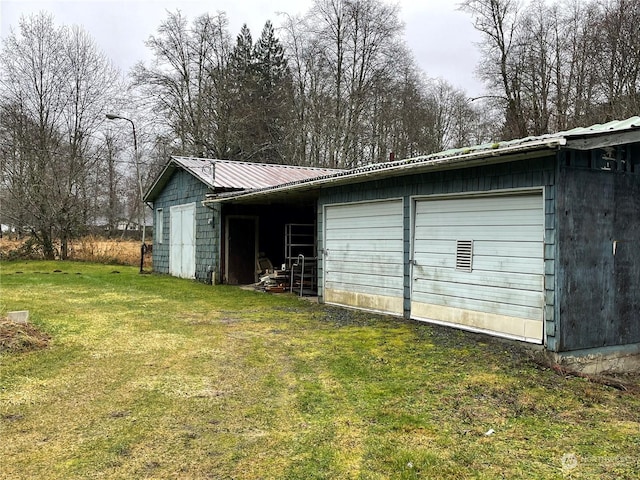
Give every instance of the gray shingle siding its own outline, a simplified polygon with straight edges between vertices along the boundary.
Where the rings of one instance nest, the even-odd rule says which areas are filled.
[[[201,204],[206,194],[211,192],[205,185],[190,174],[182,170],[177,170],[154,202],[154,212],[161,208],[163,212],[163,236],[161,244],[159,238],[154,238],[153,253],[154,272],[169,274],[170,207],[192,203],[196,203],[196,279],[200,281],[209,281],[209,275],[208,269],[210,265],[215,272],[218,268],[217,260],[218,258],[220,229],[216,227],[220,217],[212,209],[205,207]],[[156,218],[154,214],[154,222]]]

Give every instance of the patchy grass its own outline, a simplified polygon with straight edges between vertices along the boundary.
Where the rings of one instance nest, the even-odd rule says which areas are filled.
[[[636,478],[640,467],[640,398],[635,391],[624,392],[580,378],[563,377],[532,362],[520,347],[463,332],[376,315],[311,304],[286,295],[277,296],[224,286],[208,286],[170,277],[138,274],[135,267],[110,267],[85,263],[23,262],[1,264],[1,312],[28,309],[33,323],[52,337],[48,349],[20,353],[0,352],[0,478],[87,478],[352,479],[473,478]]]

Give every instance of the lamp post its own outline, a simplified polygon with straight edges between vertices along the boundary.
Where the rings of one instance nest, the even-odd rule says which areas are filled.
[[[131,123],[133,135],[134,147],[134,160],[136,171],[139,190],[139,200],[143,210],[139,216],[139,220],[141,220],[142,226],[142,235],[140,251],[141,252],[140,263],[140,273],[143,273],[144,257],[146,247],[145,243],[146,223],[144,211],[143,198],[144,194],[138,156],[137,139],[135,125],[131,119],[115,114],[107,113],[106,118],[110,120],[124,120]]]

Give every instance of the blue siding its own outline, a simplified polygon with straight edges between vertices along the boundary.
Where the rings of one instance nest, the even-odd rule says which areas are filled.
[[[182,170],[177,170],[154,202],[154,212],[161,207],[163,211],[163,234],[162,243],[154,235],[153,254],[153,267],[155,272],[169,274],[170,207],[196,202],[196,280],[205,282],[210,280],[209,266],[215,272],[219,272],[220,230],[220,224],[219,205],[215,211],[201,204],[206,194],[211,192],[205,185],[190,174]]]

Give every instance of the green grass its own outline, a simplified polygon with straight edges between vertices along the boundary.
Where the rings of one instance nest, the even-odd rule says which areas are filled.
[[[245,479],[582,478],[635,478],[640,468],[640,396],[577,378],[564,378],[533,363],[521,350],[511,344],[453,330],[388,317],[318,305],[286,295],[277,296],[224,286],[208,286],[164,276],[138,274],[136,268],[53,262],[1,263],[1,312],[30,309],[31,321],[52,337],[48,349],[23,353],[0,353],[0,478],[190,478]]]

